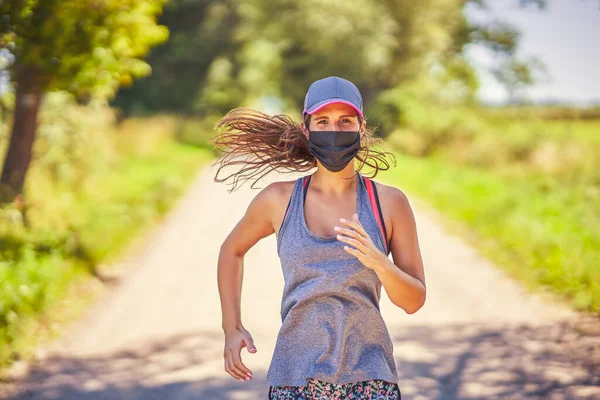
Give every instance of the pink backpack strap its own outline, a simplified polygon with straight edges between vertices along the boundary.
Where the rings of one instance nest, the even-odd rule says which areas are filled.
[[[311,177],[311,175],[307,175],[302,178],[303,180],[303,188],[307,188],[306,187]]]
[[[374,182],[370,179],[366,177],[363,177],[365,182],[366,187],[370,203],[375,216],[375,218],[379,226],[386,252],[386,254],[389,254],[389,246],[387,238],[387,233],[383,216],[381,209],[376,187]]]

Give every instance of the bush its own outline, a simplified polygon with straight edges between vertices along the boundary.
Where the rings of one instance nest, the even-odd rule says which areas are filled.
[[[78,277],[86,278],[93,274],[99,276],[97,266],[112,256],[116,256],[122,248],[172,206],[194,175],[197,168],[211,160],[211,153],[200,147],[201,133],[198,137],[198,146],[183,145],[175,140],[175,129],[179,122],[179,117],[166,115],[127,120],[115,125],[114,112],[104,103],[94,103],[86,107],[76,105],[68,95],[52,92],[40,112],[40,126],[34,148],[34,156],[26,179],[23,198],[0,207],[0,366],[24,356],[37,330],[28,328],[41,326],[42,316],[62,298]],[[5,151],[8,123],[0,126],[0,151]]]

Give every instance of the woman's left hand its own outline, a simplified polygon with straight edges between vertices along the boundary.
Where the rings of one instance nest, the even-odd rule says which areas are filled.
[[[340,222],[346,225],[346,227],[341,227],[335,226],[334,229],[338,232],[337,239],[354,247],[344,246],[345,251],[357,257],[363,265],[377,272],[383,272],[388,258],[382,251],[377,248],[359,221],[356,212],[352,220],[340,219]]]

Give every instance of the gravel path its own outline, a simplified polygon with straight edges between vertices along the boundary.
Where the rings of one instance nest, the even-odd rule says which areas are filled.
[[[81,319],[70,326],[68,332],[43,351],[35,364],[13,374],[18,382],[0,387],[9,399],[170,399],[267,399],[266,374],[281,321],[279,311],[283,281],[273,235],[259,242],[246,254],[242,299],[242,317],[244,325],[254,337],[257,353],[242,352],[242,359],[255,375],[251,382],[236,381],[224,371],[222,353],[224,345],[216,273],[219,247],[258,190],[251,190],[248,183],[233,193],[227,193],[228,185],[213,183],[214,169],[207,167],[199,172],[194,184],[161,226],[146,237],[142,247],[122,259],[126,271],[119,284],[107,291]],[[548,299],[528,293],[459,239],[443,231],[432,212],[408,192],[415,213],[428,287],[427,303],[415,314],[409,315],[393,305],[382,290],[381,310],[392,335],[403,399],[600,399],[600,322],[596,319],[585,319]],[[272,175],[261,182],[260,189],[273,180],[294,180],[299,174]]]

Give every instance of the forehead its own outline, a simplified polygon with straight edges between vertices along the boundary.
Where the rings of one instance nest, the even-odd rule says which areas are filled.
[[[337,117],[343,115],[357,116],[356,110],[348,104],[339,102],[334,102],[336,103],[331,103],[324,106],[312,114],[312,118],[325,117]]]

